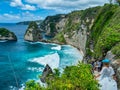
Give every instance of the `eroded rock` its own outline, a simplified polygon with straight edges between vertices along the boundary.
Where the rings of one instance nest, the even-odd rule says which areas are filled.
[[[26,41],[37,42],[35,41],[39,41],[43,38],[42,37],[39,27],[38,29],[38,24],[37,26],[36,22],[31,22],[29,25],[29,26],[24,36],[24,38]]]
[[[42,75],[40,79],[43,83],[45,83],[47,78],[50,74],[53,74],[53,72],[50,66],[48,64],[45,66],[45,70],[44,68]]]

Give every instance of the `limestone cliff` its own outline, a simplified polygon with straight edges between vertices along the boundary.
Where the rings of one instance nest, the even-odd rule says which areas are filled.
[[[89,35],[89,30],[90,30],[93,24],[95,18],[98,13],[98,12],[101,7],[97,7],[93,8],[89,8],[85,10],[71,12],[71,13],[64,15],[60,15],[50,16],[45,19],[41,25],[42,30],[46,32],[46,35],[51,36],[53,37],[52,41],[56,43],[60,43],[64,44],[66,43],[72,45],[76,47],[83,52],[84,55],[86,53],[85,49],[87,37],[88,33]]]
[[[81,50],[85,56],[89,58],[87,59],[97,58],[95,59],[100,59],[104,58],[108,50],[109,51],[115,45],[120,42],[120,35],[119,31],[120,25],[119,26],[120,18],[119,12],[120,14],[120,7],[116,5],[108,4],[103,5],[105,6],[99,7],[89,8],[85,10],[78,11],[74,11],[70,13],[65,15],[61,15],[49,16],[45,19],[41,25],[41,29],[45,32],[46,32],[46,35],[52,36],[54,37],[50,40],[57,43],[68,44],[72,45],[76,47]]]
[[[24,36],[24,39],[27,41],[32,41],[33,42],[40,41],[41,37],[40,29],[39,29],[37,24],[35,22],[31,22],[29,25],[29,26]]]
[[[4,28],[0,28],[0,40],[6,40],[13,41],[17,41],[17,39],[16,35],[12,32]]]

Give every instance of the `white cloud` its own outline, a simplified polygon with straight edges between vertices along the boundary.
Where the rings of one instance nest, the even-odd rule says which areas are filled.
[[[99,5],[103,5],[105,3],[110,1],[108,0],[24,0],[24,4],[22,1],[23,0],[11,0],[13,1],[9,4],[14,7],[19,7],[24,10],[36,10],[37,8],[44,9],[49,9],[47,10],[51,9],[59,12],[60,10],[60,14],[62,12],[66,12],[66,11],[68,12],[72,10],[84,9],[90,7]],[[36,5],[37,5],[37,7],[33,6]]]
[[[14,7],[19,6],[23,6],[23,2],[22,4],[21,0],[14,0],[9,4]]]
[[[20,19],[20,16],[18,15],[14,15],[6,13],[4,15],[3,13],[3,18],[8,18],[9,20],[16,19]]]
[[[36,4],[39,8],[46,9],[50,9],[63,12],[68,11],[79,9],[83,9],[93,6],[102,5],[107,2],[109,1],[107,0],[25,0],[26,2],[32,4]]]
[[[39,16],[29,12],[30,11],[28,11],[21,13],[21,15],[22,19],[21,17],[22,21],[27,20],[25,21],[29,20],[27,21],[32,20],[39,20],[43,18]]]
[[[1,22],[6,22],[4,21],[10,22],[14,22],[14,20],[17,20],[15,21],[20,20],[20,18],[21,18],[19,14],[13,14],[15,15],[8,13],[3,13],[5,14],[0,14],[0,18]]]
[[[12,0],[12,2],[10,2],[10,6],[15,7],[19,7],[24,10],[36,10],[36,7],[32,5],[27,4],[23,4],[21,0]]]
[[[26,10],[36,10],[35,6],[29,5],[28,4],[24,5],[21,9]]]
[[[41,17],[32,13],[28,12],[30,11],[27,11],[23,12],[19,14],[8,13],[0,14],[0,20],[2,21],[13,22],[26,21],[39,20],[43,19],[43,17]]]

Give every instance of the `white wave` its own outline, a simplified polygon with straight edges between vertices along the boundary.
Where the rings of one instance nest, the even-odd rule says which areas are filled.
[[[44,68],[40,68],[34,67],[28,67],[27,69],[31,71],[42,72]]]
[[[43,57],[35,58],[34,58],[29,61],[34,62],[41,64],[45,66],[47,64],[53,69],[60,67],[59,66],[60,58],[58,54],[59,53],[54,53],[56,54],[47,55]]]
[[[26,85],[22,84],[21,88],[17,89],[20,90],[25,90],[25,86]]]
[[[55,46],[57,47],[53,47],[50,49],[55,50],[61,50],[61,46],[59,45]]]

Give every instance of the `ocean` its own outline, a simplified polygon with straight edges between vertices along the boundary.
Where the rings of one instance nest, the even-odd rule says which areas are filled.
[[[31,79],[38,80],[39,80],[38,75],[41,75],[44,68],[46,64],[50,64],[49,65],[52,69],[57,68],[62,72],[63,68],[67,67],[65,66],[73,65],[77,64],[79,60],[82,60],[82,57],[79,51],[75,48],[69,45],[60,45],[52,43],[34,42],[36,43],[24,41],[24,34],[28,26],[26,25],[7,24],[6,23],[4,24],[0,24],[0,27],[2,27],[6,28],[15,33],[18,39],[18,41],[16,42],[12,42],[0,41],[0,90],[18,90],[22,87],[24,86],[25,82]]]

